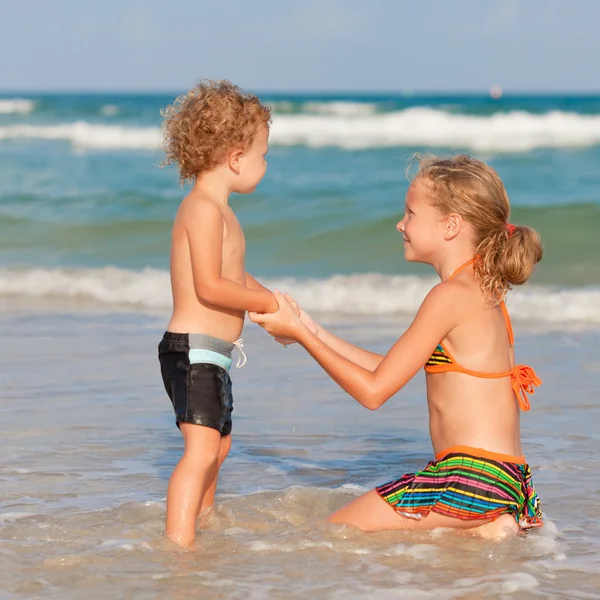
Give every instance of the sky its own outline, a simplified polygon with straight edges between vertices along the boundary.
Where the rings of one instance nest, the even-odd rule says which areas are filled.
[[[257,91],[367,91],[486,91],[495,84],[508,91],[600,91],[600,66],[597,29],[600,18],[600,0],[150,0],[0,0],[0,90],[8,91],[176,91],[188,89],[201,78],[228,78],[240,86]]]

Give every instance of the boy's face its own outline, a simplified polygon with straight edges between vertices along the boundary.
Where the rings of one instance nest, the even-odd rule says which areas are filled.
[[[268,150],[268,143],[269,129],[265,126],[261,126],[257,132],[250,146],[242,153],[239,170],[239,174],[236,178],[233,191],[244,194],[253,192],[265,174],[267,165],[265,158]]]

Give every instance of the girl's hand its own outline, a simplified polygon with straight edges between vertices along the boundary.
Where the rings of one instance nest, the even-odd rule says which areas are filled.
[[[275,290],[274,295],[279,307],[278,311],[274,313],[249,313],[249,317],[251,321],[260,325],[269,333],[275,337],[282,338],[292,341],[298,341],[301,332],[304,327],[298,314],[298,309],[293,307],[279,291]]]
[[[295,300],[290,294],[284,292],[284,296],[287,301],[292,307],[296,313],[300,318],[301,322],[314,334],[318,337],[319,333],[319,325],[313,320],[309,314],[299,307],[298,303]],[[279,337],[275,337],[275,341],[285,346],[295,343],[295,340]]]

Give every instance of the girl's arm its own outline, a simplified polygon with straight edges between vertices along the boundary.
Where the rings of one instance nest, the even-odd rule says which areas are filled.
[[[346,341],[336,336],[318,324],[317,337],[339,355],[357,365],[372,372],[378,367],[383,360],[384,356],[361,348]]]
[[[370,371],[374,371],[384,358],[382,355],[363,349],[344,340],[334,335],[312,319],[310,315],[299,307],[293,297],[286,293],[284,297],[292,306],[299,315],[301,322],[305,325],[322,341],[340,355],[358,365]]]
[[[338,385],[365,407],[371,410],[377,409],[404,386],[426,362],[437,345],[457,325],[457,312],[461,302],[456,296],[456,286],[438,284],[426,297],[411,325],[386,355],[374,371],[355,364],[334,350],[305,327],[281,294],[275,293],[279,306],[279,312],[268,315],[251,315],[252,320],[262,325],[269,333],[295,339],[307,350]]]

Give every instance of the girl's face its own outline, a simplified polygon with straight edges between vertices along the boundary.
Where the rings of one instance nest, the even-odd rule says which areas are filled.
[[[431,192],[426,182],[417,177],[410,185],[406,196],[405,213],[402,219],[396,226],[399,232],[404,236],[404,251],[405,259],[410,262],[419,262],[433,264],[443,247],[444,239],[444,216],[429,203],[428,196]]]

